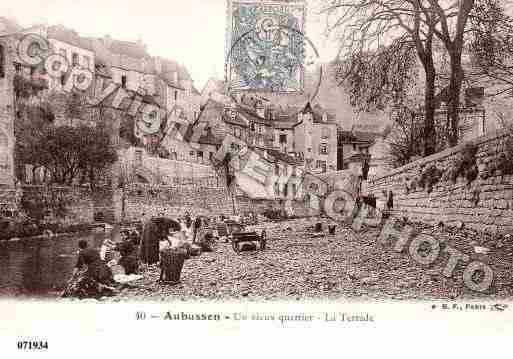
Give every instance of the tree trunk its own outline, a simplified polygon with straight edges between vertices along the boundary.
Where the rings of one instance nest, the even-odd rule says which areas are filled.
[[[458,132],[459,124],[459,116],[460,98],[463,76],[463,72],[461,64],[461,51],[454,50],[450,52],[450,59],[451,73],[449,87],[449,99],[447,116],[449,133],[448,140],[450,147],[457,146],[459,134]]]
[[[424,156],[428,156],[436,152],[436,138],[434,118],[435,116],[435,77],[436,77],[433,63],[430,60],[425,64],[426,82],[425,92],[424,127]]]

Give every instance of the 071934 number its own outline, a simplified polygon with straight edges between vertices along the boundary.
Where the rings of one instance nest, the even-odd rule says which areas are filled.
[[[18,341],[17,344],[17,348],[20,350],[39,350],[48,349],[48,342],[46,341]]]

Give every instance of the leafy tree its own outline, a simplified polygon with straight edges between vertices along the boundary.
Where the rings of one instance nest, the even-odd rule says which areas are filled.
[[[87,178],[91,186],[95,186],[106,168],[117,160],[117,154],[110,142],[109,136],[102,128],[83,126],[74,127],[68,126],[55,127],[48,126],[33,132],[32,141],[18,147],[18,153],[20,161],[39,167],[43,166],[51,173],[52,179],[57,184],[70,185],[81,175]]]

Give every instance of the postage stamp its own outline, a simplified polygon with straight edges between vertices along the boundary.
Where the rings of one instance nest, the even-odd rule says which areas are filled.
[[[250,1],[229,1],[228,19],[229,29],[227,37],[228,56],[227,65],[227,76],[230,87],[235,91],[248,90],[275,92],[301,92],[304,88],[304,65],[308,43],[305,39],[305,3],[281,3]]]

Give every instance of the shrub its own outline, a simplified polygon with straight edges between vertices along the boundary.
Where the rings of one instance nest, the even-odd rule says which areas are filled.
[[[440,169],[435,165],[431,165],[421,172],[421,174],[419,180],[419,186],[422,188],[426,188],[427,185],[427,191],[429,194],[432,190],[434,185],[438,183],[443,175],[444,171]]]
[[[505,141],[504,148],[504,152],[497,156],[495,163],[495,169],[501,171],[502,175],[509,175],[513,174],[513,137],[510,135]]]
[[[442,178],[446,180],[450,179],[453,183],[456,183],[458,177],[462,176],[467,179],[467,184],[469,184],[477,178],[478,174],[478,170],[476,158],[478,147],[472,144],[466,144],[461,153],[453,160],[451,164]]]

